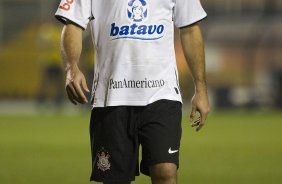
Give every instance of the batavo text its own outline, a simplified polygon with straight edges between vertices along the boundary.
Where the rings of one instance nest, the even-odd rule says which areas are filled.
[[[126,25],[119,27],[116,23],[112,23],[111,25],[111,29],[110,36],[115,37],[133,36],[140,35],[138,36],[146,35],[151,37],[153,36],[154,38],[154,35],[158,37],[162,35],[164,31],[164,25],[138,25],[134,23],[135,24],[130,25]]]

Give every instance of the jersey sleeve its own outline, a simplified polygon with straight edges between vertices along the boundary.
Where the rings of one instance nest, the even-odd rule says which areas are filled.
[[[91,0],[61,0],[60,4],[56,13],[55,12],[55,17],[60,21],[65,24],[68,22],[68,21],[73,23],[84,29],[86,29],[89,22],[92,17],[91,4]]]
[[[179,27],[184,27],[190,25],[199,21],[206,17],[207,15],[202,6],[200,2],[200,0],[175,0],[174,13],[174,23],[176,27],[181,28]]]

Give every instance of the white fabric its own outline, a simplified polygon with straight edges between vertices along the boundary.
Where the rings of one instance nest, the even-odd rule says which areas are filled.
[[[182,27],[193,24],[194,23],[206,17],[207,15],[205,11],[204,11],[200,2],[200,0],[174,0],[176,1],[175,6],[174,17],[174,23],[176,27]]]
[[[189,25],[198,21],[204,18],[206,14],[198,0],[167,0],[163,1],[143,0],[62,0],[57,12],[56,17],[63,22],[69,20],[75,23],[85,29],[92,16],[91,25],[95,48],[95,58],[94,77],[92,90],[93,98],[93,107],[98,107],[124,105],[132,105],[137,106],[146,105],[161,99],[167,99],[182,102],[178,81],[178,74],[176,65],[174,45],[174,26],[181,27]]]

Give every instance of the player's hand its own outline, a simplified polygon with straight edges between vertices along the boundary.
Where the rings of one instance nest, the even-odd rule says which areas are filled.
[[[208,98],[207,92],[206,91],[204,92],[196,92],[194,96],[193,95],[191,103],[192,107],[192,110],[190,116],[191,126],[196,128],[196,131],[198,131],[204,126],[205,122],[205,121],[210,110]],[[195,120],[196,112],[199,112],[200,116]]]
[[[77,103],[79,103],[83,104],[88,103],[88,101],[84,93],[85,92],[89,92],[89,90],[87,86],[85,77],[82,72],[81,72],[77,66],[75,66],[66,70],[66,91],[69,99],[73,104],[77,105]]]

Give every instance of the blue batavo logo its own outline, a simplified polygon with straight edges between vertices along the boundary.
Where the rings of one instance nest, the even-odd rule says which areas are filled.
[[[123,39],[128,39],[147,40],[157,40],[163,37],[165,28],[163,24],[155,25],[154,24],[150,25],[144,23],[140,24],[142,22],[144,22],[150,17],[148,16],[149,12],[149,7],[148,0],[129,0],[128,4],[127,5],[127,15],[132,24],[128,25],[122,25],[120,26],[116,23],[115,22],[111,24],[111,28],[110,35],[112,39],[112,40]]]
[[[117,23],[112,23],[111,26],[111,32],[110,34],[113,38],[114,36],[113,40],[125,38],[137,39],[142,40],[155,40],[159,39],[163,37],[162,33],[164,32],[164,26],[162,25],[156,26],[158,25],[139,25],[135,24],[135,23],[131,25],[127,25],[120,27],[115,24]]]

